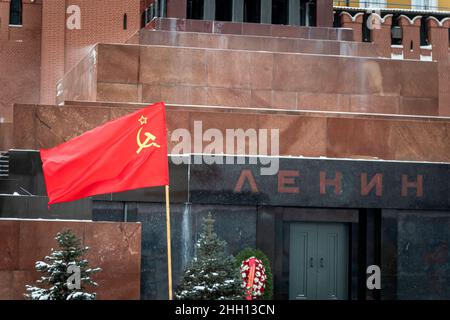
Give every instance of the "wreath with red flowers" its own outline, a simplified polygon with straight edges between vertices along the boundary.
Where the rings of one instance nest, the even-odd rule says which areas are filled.
[[[265,290],[267,278],[264,265],[262,261],[254,257],[250,257],[250,258],[242,262],[240,269],[242,280],[242,286],[245,290],[246,300],[253,300],[260,299],[263,295]]]

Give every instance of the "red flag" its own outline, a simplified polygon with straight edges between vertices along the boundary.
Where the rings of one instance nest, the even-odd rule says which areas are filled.
[[[40,151],[47,191],[49,198],[49,204],[72,201],[94,195],[117,192],[146,187],[169,185],[168,168],[168,159],[165,117],[165,106],[162,102],[150,106],[96,128],[52,149]]]

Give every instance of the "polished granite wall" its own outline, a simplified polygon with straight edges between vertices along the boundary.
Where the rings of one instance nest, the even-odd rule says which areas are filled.
[[[94,276],[94,280],[98,282],[99,287],[93,290],[98,293],[97,300],[131,300],[140,298],[141,241],[141,225],[136,223],[102,223],[66,221],[8,220],[0,220],[0,288],[0,300],[17,300],[24,299],[25,285],[34,283],[41,275],[34,270],[35,262],[41,260],[50,253],[51,248],[55,248],[57,244],[54,238],[56,233],[68,228],[75,232],[83,240],[83,244],[91,248],[86,257],[92,267],[101,267],[104,271]]]
[[[39,194],[33,193],[34,189],[26,189],[34,195],[24,195],[24,191],[15,187],[21,185],[14,183],[14,186],[9,185],[8,181],[0,180],[0,219],[46,219],[75,220],[92,220],[92,202],[89,198],[67,203],[52,205],[51,209],[48,208],[48,198],[44,190],[43,195],[39,196]],[[22,196],[14,196],[10,194],[17,192]]]
[[[185,267],[189,265],[194,253],[194,245],[202,229],[202,219],[211,213],[216,221],[215,229],[220,238],[227,241],[227,254],[236,254],[244,248],[256,246],[256,215],[257,211],[255,206],[228,206],[200,204],[173,204],[171,208],[173,274],[174,288],[176,289],[181,279]],[[127,222],[140,222],[142,226],[142,255],[141,278],[141,299],[167,299],[167,264],[166,239],[162,230],[165,230],[165,207],[163,203],[127,203]],[[99,221],[124,221],[124,202],[117,202],[95,201],[93,211],[93,219]]]
[[[265,110],[253,109],[175,106],[168,105],[167,124],[169,135],[177,128],[186,128],[193,134],[194,121],[202,121],[204,131],[210,128],[216,128],[225,133],[225,129],[280,129],[280,155],[339,158],[373,159],[446,162],[450,162],[450,145],[448,141],[450,122],[448,118],[415,117],[379,115],[363,115],[340,113]],[[145,106],[119,103],[88,103],[74,102],[63,107],[36,105],[16,105],[14,109],[14,149],[36,149],[53,147],[85,132],[110,120],[115,119]],[[169,151],[177,142],[169,141]]]
[[[448,211],[432,211],[382,210],[371,213],[371,217],[382,222],[377,224],[365,219],[369,214],[367,210],[323,209],[313,209],[294,207],[219,205],[193,204],[189,205],[175,204],[172,208],[172,245],[173,253],[174,285],[176,289],[181,277],[184,267],[194,254],[193,246],[201,230],[200,222],[210,211],[216,221],[216,230],[219,236],[228,242],[228,253],[235,254],[245,247],[257,247],[263,250],[270,258],[273,273],[276,299],[288,299],[289,278],[289,224],[293,222],[340,222],[349,224],[351,236],[350,249],[352,253],[350,299],[446,299],[450,296],[448,271],[450,267],[448,244],[448,228],[450,216]],[[167,299],[167,263],[165,238],[160,236],[165,227],[164,207],[163,203],[139,203],[127,202],[128,210],[127,221],[140,221],[142,225],[142,262],[141,299]],[[100,221],[124,221],[124,202],[94,201],[93,218]],[[380,263],[382,274],[382,291],[378,292],[364,290],[366,277],[365,266]]]
[[[90,63],[97,63],[88,68],[84,62],[65,76],[59,87],[59,103],[69,100],[81,100],[144,103],[162,100],[168,103],[238,107],[286,109],[418,115],[439,115],[439,85],[437,62],[402,61],[386,59],[310,54],[175,47],[171,46],[151,46],[100,44],[89,55],[97,58]]]
[[[382,231],[382,274],[383,298],[388,299],[450,299],[450,279],[449,275],[450,265],[449,247],[450,239],[448,230],[450,225],[450,217],[449,212],[437,211],[383,210]]]
[[[255,164],[250,161],[253,157],[241,158],[242,163],[236,163],[238,158],[228,158],[235,164],[208,164],[198,161],[197,155],[170,156],[169,161],[171,204],[197,203],[223,205],[252,206],[256,205],[273,206],[359,209],[360,208],[381,209],[385,208],[409,210],[450,210],[449,163],[432,163],[314,158],[290,157],[280,157],[276,163],[271,163],[267,157],[259,157]],[[41,160],[38,151],[13,150],[9,153],[11,165],[9,180],[0,180],[0,188],[6,196],[0,197],[0,216],[12,218],[58,218],[91,220],[92,201],[133,202],[150,202],[163,203],[165,198],[163,187],[147,188],[118,193],[100,195],[70,203],[58,204],[47,209],[45,184],[42,175]],[[261,170],[273,164],[279,171],[273,175],[263,175]],[[24,187],[32,196],[12,196],[15,191],[20,193],[19,187]],[[15,187],[8,183],[15,180]]]

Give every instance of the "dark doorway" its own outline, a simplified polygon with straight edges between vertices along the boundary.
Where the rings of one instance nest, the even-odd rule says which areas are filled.
[[[216,0],[215,16],[215,20],[222,21],[232,21],[232,14],[233,2],[229,0]]]
[[[187,19],[203,19],[204,5],[204,1],[202,0],[188,0],[187,3]]]
[[[244,22],[259,23],[260,23],[261,17],[261,0],[244,0]]]
[[[288,1],[284,0],[272,0],[272,24],[281,24],[285,25],[289,24],[289,10]]]

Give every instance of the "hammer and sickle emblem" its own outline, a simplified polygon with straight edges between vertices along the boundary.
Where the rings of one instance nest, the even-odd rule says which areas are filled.
[[[137,149],[137,154],[141,154],[140,153],[142,150],[153,146],[153,147],[160,148],[160,145],[156,144],[158,143],[152,142],[150,144],[150,141],[155,141],[156,139],[156,137],[150,133],[149,132],[145,132],[144,135],[146,136],[146,140],[142,143],[140,138],[141,134],[142,128],[140,128],[137,135],[137,143],[139,147],[138,151]]]

